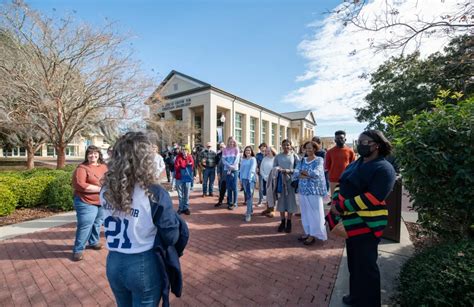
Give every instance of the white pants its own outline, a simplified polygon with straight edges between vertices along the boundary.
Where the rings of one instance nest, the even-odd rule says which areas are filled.
[[[318,195],[303,195],[299,194],[300,203],[301,211],[301,218],[304,231],[306,235],[313,236],[323,241],[327,240],[327,235],[324,216],[323,197]]]

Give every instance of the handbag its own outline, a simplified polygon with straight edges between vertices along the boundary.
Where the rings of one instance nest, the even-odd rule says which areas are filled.
[[[348,237],[347,233],[341,219],[332,229],[331,232],[332,233],[336,235],[345,239],[349,238]]]
[[[180,169],[181,181],[185,183],[190,183],[193,181],[192,168],[190,165],[183,169]]]
[[[299,179],[298,177],[297,179],[293,180],[290,184],[295,190],[295,193],[298,193]],[[301,168],[302,162],[304,160],[301,160],[299,164],[299,168]]]

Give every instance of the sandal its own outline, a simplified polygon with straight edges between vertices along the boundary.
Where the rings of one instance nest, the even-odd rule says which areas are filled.
[[[307,236],[309,237],[302,243],[305,245],[311,245],[315,243],[316,241],[315,237],[311,236]]]
[[[298,241],[302,241],[300,242],[307,240],[309,236],[310,235],[303,235],[299,237],[298,240]]]

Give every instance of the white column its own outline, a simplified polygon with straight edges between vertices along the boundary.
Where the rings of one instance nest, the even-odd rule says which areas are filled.
[[[217,131],[217,107],[216,103],[211,100],[207,103],[204,104],[204,109],[202,122],[203,130],[202,141],[204,145],[208,142],[212,142],[213,149],[218,145],[216,144],[217,134],[216,129]]]

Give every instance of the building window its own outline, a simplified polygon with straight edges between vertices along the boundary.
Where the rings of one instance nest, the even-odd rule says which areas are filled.
[[[196,115],[194,119],[195,119],[195,143],[200,144],[202,141],[202,120],[201,116]]]
[[[178,84],[176,83],[174,84],[173,85],[173,89],[174,91],[178,91]]]
[[[266,121],[262,121],[262,128],[261,139],[261,143],[266,142],[267,142],[266,138],[267,134],[267,128],[268,123]]]
[[[55,156],[55,148],[53,146],[49,145],[47,145],[47,156]]]
[[[66,147],[66,155],[69,156],[76,156],[76,147],[74,145],[70,145]]]
[[[284,127],[282,126],[281,125],[279,133],[280,141],[280,142],[283,141],[284,137]]]
[[[277,146],[276,132],[277,128],[277,124],[272,124],[271,134],[272,140],[272,142],[274,146]]]
[[[250,145],[255,145],[255,135],[256,123],[257,119],[252,117],[250,119]]]
[[[240,144],[242,144],[242,129],[243,115],[239,113],[236,113],[235,116],[235,135],[236,141]]]

